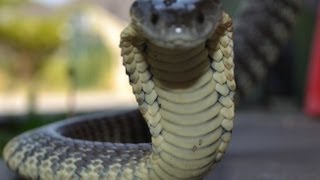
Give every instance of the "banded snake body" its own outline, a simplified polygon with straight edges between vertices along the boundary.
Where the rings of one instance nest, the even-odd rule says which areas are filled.
[[[221,159],[225,152],[230,141],[234,116],[234,105],[233,98],[235,89],[233,56],[232,21],[228,14],[224,12],[218,0],[136,0],[130,10],[132,20],[128,27],[122,32],[120,46],[122,50],[123,62],[131,84],[134,94],[139,105],[139,110],[101,114],[97,114],[73,118],[33,130],[16,137],[7,144],[4,150],[4,158],[9,168],[27,179],[59,179],[63,180],[72,179],[111,179],[202,179]]]

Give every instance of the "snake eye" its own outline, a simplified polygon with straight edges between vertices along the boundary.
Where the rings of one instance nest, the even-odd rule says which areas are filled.
[[[151,18],[152,19],[150,19],[152,24],[155,25],[158,23],[159,19],[159,15],[155,13],[152,13]]]
[[[200,11],[197,15],[196,19],[198,23],[203,24],[205,19],[204,14],[201,12]]]

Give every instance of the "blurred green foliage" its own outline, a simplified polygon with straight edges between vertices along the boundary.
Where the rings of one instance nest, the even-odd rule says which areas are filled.
[[[64,91],[69,88],[70,84],[69,80],[68,71],[69,66],[67,57],[66,57],[62,54],[57,54],[59,55],[54,55],[48,58],[45,65],[43,67],[39,73],[39,84],[41,85],[41,89],[47,91],[54,91],[59,92]]]
[[[66,7],[59,10],[47,10],[51,12],[46,13],[38,7],[38,11],[31,12],[29,5],[3,6],[2,8],[0,2],[0,53],[4,46],[10,53],[4,53],[0,55],[0,67],[2,71],[7,73],[9,77],[21,83],[33,81],[37,79],[41,81],[42,85],[45,84],[50,85],[42,75],[45,74],[46,76],[62,83],[54,83],[65,85],[68,81],[68,71],[73,72],[69,74],[74,76],[69,78],[74,81],[72,85],[76,85],[79,88],[91,88],[96,86],[101,82],[103,77],[110,75],[112,62],[108,49],[97,34],[91,28],[77,27],[70,23],[70,18],[79,16],[80,12],[85,11],[86,8],[72,7]],[[63,49],[64,55],[59,55],[59,61],[52,62],[51,56],[55,54],[57,49]],[[109,83],[103,83],[104,88]],[[69,35],[67,31],[73,31]],[[61,78],[55,79],[55,75]],[[52,70],[50,65],[54,65]],[[32,11],[35,8],[31,6]]]
[[[38,88],[38,84],[37,77],[40,70],[44,65],[48,56],[62,43],[61,28],[66,21],[58,14],[38,14],[36,9],[30,10],[28,5],[24,4],[23,5],[11,6],[13,5],[0,7],[0,41],[2,45],[12,49],[17,54],[15,59],[11,59],[11,61],[6,60],[6,57],[2,57],[6,63],[2,68],[13,77],[18,80],[18,76],[27,83],[28,94],[27,96],[29,105],[28,106],[30,114],[34,112],[35,104]]]
[[[29,1],[27,0],[0,0],[0,6],[3,5],[10,5],[15,4],[13,5],[24,3]]]
[[[16,14],[7,14],[7,17],[0,17],[0,39],[1,41],[11,45],[16,48],[21,49],[21,48],[30,50],[35,51],[42,51],[55,49],[61,42],[61,37],[60,33],[61,25],[62,24],[61,19],[54,17],[28,17],[24,16],[23,20],[21,20],[21,15]]]
[[[92,33],[92,29],[88,25],[88,19],[82,14],[78,14],[72,18],[72,26],[71,37],[68,44],[69,60],[69,72],[71,76],[73,83],[76,88],[84,89],[91,88],[97,85],[105,73],[109,73],[109,77],[112,67],[111,54],[102,41],[99,35]]]
[[[59,15],[54,14],[52,15],[41,15],[33,14],[23,9],[27,7],[11,7],[6,7],[0,8],[0,41],[5,44],[13,46],[13,48],[21,49],[25,49],[29,51],[37,51],[37,53],[54,49],[62,43],[61,35],[63,24],[66,23],[64,18]]]
[[[101,83],[105,88],[109,83],[101,82],[106,81],[105,77],[110,75],[112,62],[110,53],[100,37],[94,29],[90,27],[91,23],[85,22],[80,22],[81,27],[71,21],[72,17],[82,20],[86,15],[86,9],[94,7],[83,7],[78,4],[58,8],[44,7],[30,3],[20,1],[15,4],[13,2],[0,3],[0,78],[6,78],[11,80],[6,80],[10,88],[18,88],[27,89],[27,101],[30,115],[34,113],[37,99],[37,95],[40,89],[47,91],[58,90],[53,85],[63,86],[62,90],[71,90],[68,94],[74,93],[78,89],[96,88]],[[1,75],[4,72],[6,76]]]

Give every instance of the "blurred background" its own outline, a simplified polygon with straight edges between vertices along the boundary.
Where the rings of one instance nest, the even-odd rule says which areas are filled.
[[[25,130],[78,114],[101,111],[112,108],[136,106],[120,57],[119,42],[119,34],[129,21],[128,10],[132,0],[90,0],[0,0],[0,152],[6,142],[15,135]],[[270,69],[270,74],[253,95],[240,105],[240,110],[251,111],[258,109],[292,112],[301,110],[304,104],[306,81],[316,19],[317,0],[305,0],[294,33],[287,45],[283,47],[279,63]],[[233,15],[237,8],[240,1],[230,0],[224,0],[225,9]]]

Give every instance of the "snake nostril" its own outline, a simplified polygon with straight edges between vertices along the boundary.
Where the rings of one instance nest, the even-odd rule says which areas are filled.
[[[154,13],[152,13],[151,18],[152,19],[150,19],[152,24],[155,25],[158,23],[159,19],[159,15]]]
[[[204,23],[205,18],[203,13],[201,12],[199,12],[196,17],[197,22],[201,24]]]

